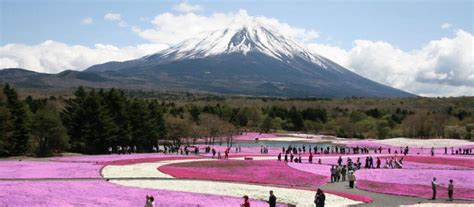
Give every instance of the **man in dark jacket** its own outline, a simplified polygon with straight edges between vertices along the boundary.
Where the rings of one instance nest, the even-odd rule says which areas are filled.
[[[324,207],[325,205],[325,196],[324,192],[320,189],[318,189],[316,194],[314,202],[316,205],[316,207]]]
[[[277,199],[275,195],[274,195],[272,190],[268,193],[270,193],[269,202],[268,200],[269,206],[270,207],[276,207],[276,201]]]

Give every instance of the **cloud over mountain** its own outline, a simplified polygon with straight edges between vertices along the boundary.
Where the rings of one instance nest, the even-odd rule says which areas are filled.
[[[409,51],[404,51],[388,42],[359,39],[353,41],[353,46],[350,50],[327,44],[316,43],[319,33],[315,30],[310,30],[292,26],[277,19],[261,16],[256,16],[260,21],[305,44],[309,49],[338,63],[363,76],[390,86],[418,94],[430,96],[474,95],[474,39],[472,33],[458,29],[452,37],[446,37],[431,41],[422,47]],[[235,19],[250,16],[245,10],[227,13],[214,13],[207,15],[191,13],[204,8],[186,3],[175,5],[175,10],[183,13],[163,13],[156,16],[150,21],[151,27],[147,28],[130,27],[134,33],[149,43],[121,48],[108,44],[97,44],[93,46],[70,45],[63,43],[49,40],[36,45],[10,44],[0,46],[0,68],[15,67],[20,67],[40,72],[54,73],[67,69],[82,70],[92,65],[109,61],[125,61],[154,53],[187,39],[195,37],[205,32],[214,31],[224,28]],[[104,15],[105,20],[115,22],[120,26],[128,26],[119,13],[109,13]]]
[[[323,55],[367,78],[421,95],[431,96],[470,95],[474,95],[474,38],[472,34],[462,30],[457,30],[453,38],[444,38],[437,40],[433,40],[421,48],[407,52],[397,48],[389,43],[381,41],[359,40],[354,41],[354,46],[349,50],[345,50],[334,46],[319,44],[308,44],[309,48],[313,51]]]

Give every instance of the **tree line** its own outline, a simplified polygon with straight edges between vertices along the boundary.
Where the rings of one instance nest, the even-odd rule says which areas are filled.
[[[104,90],[77,88],[71,97],[33,98],[29,96],[23,99],[18,94],[11,86],[5,84],[0,92],[0,156],[32,155],[37,156],[48,156],[65,151],[92,154],[106,153],[109,147],[122,146],[136,146],[140,152],[151,151],[154,145],[191,145],[198,141],[208,144],[232,144],[234,136],[245,131],[276,132],[295,131],[333,135],[341,137],[372,138],[408,137],[421,138],[443,138],[474,139],[473,98],[449,100],[430,99],[389,99],[377,100],[353,99],[333,100],[321,99],[301,100],[251,97],[243,99],[211,96],[192,100],[180,99],[174,96],[172,100],[167,99],[134,97],[116,89]],[[185,97],[194,97],[188,93]]]

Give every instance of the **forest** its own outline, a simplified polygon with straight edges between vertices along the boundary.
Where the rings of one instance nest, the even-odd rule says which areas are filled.
[[[474,139],[474,97],[436,98],[360,98],[328,99],[306,98],[295,99],[272,97],[223,96],[207,94],[173,93],[158,93],[142,91],[126,91],[115,89],[96,89],[80,87],[68,96],[35,97],[23,95],[6,83],[0,90],[0,156],[50,156],[64,152],[72,152],[88,154],[106,154],[108,147],[123,146],[136,146],[140,152],[151,151],[152,146],[159,144],[182,145],[190,145],[198,138],[205,138],[206,144],[229,144],[233,136],[246,131],[269,132],[275,133],[292,131],[332,135],[340,137],[382,139],[396,137]]]

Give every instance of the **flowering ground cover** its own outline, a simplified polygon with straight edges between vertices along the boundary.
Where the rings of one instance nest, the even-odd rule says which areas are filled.
[[[95,163],[98,165],[106,166],[109,165],[127,165],[141,163],[157,162],[161,161],[170,160],[179,160],[192,159],[196,159],[200,157],[194,156],[177,156],[171,155],[169,156],[147,157],[147,158],[128,159],[124,159],[109,161]]]
[[[183,207],[208,206],[215,207],[238,206],[242,202],[242,198],[225,196],[192,193],[129,187],[118,185],[101,180],[99,181],[48,181],[28,182],[24,181],[12,182],[0,182],[0,206],[144,206],[145,202],[145,195],[154,195],[158,207]],[[269,205],[262,201],[252,200],[252,206],[266,206]]]
[[[389,139],[378,140],[374,139],[371,140],[369,139],[352,141],[346,144],[349,146],[364,146],[371,147],[382,146],[403,147],[408,146],[411,148],[424,148],[431,149],[431,147],[437,148],[452,147],[469,147],[473,145],[471,141],[456,139],[424,139],[402,138],[393,138]]]
[[[357,183],[357,187],[361,189],[378,192],[399,195],[406,195],[424,197],[430,197],[432,192],[431,189],[431,181],[433,177],[436,177],[439,184],[440,197],[447,197],[446,188],[449,180],[452,179],[454,181],[456,198],[458,198],[474,200],[474,175],[473,177],[474,171],[470,170],[445,170],[423,169],[373,169],[369,170],[362,170],[356,171]]]
[[[83,163],[61,162],[53,162],[44,160],[42,161],[33,161],[25,160],[21,161],[13,160],[7,160],[5,161],[0,161],[0,178],[13,178],[17,179],[22,178],[22,179],[27,178],[99,178],[100,174],[99,172],[102,166],[96,165],[92,163]]]
[[[236,181],[250,183],[304,186],[313,185],[321,186],[327,182],[327,176],[323,176],[301,171],[288,167],[285,163],[272,160],[266,161],[220,160],[217,161],[186,162],[166,165],[159,167],[159,170],[174,177],[181,178],[201,179],[210,180],[217,180]]]
[[[273,190],[278,197],[280,202],[294,204],[298,206],[307,206],[313,202],[315,193],[314,189],[308,189],[297,187],[292,188],[272,186],[265,184],[251,184],[236,182],[230,182],[203,180],[176,179],[172,176],[155,169],[162,166],[177,163],[210,161],[219,162],[214,160],[208,160],[196,159],[194,160],[178,160],[164,161],[153,163],[143,163],[120,166],[107,166],[103,168],[102,173],[105,178],[144,178],[148,177],[154,179],[127,179],[111,180],[111,182],[125,186],[167,190],[174,191],[200,193],[218,195],[240,197],[243,195],[248,195],[252,198],[266,200],[268,195],[268,190]],[[341,206],[352,205],[361,203],[361,201],[354,200],[344,197],[328,193],[327,196],[327,202],[332,204],[328,206]]]
[[[139,159],[146,158],[169,157],[171,155],[167,155],[160,153],[140,153],[136,154],[130,154],[120,155],[116,154],[106,155],[87,155],[73,156],[55,157],[48,159],[52,161],[63,162],[68,162],[89,163],[95,163],[112,161],[123,160]]]
[[[412,184],[402,184],[383,182],[379,182],[364,180],[357,181],[357,188],[376,192],[396,195],[411,196],[422,197],[427,198],[431,198],[432,194],[431,187],[430,185]],[[471,188],[455,187],[455,191],[454,196],[455,199],[461,199],[474,200],[474,189]],[[444,185],[437,188],[437,197],[446,199],[448,197],[447,193],[447,189]]]
[[[449,170],[473,170],[472,168],[468,167],[452,165],[442,164],[432,164],[416,162],[404,161],[403,164],[403,169],[430,169]]]
[[[438,156],[433,156],[435,157],[427,156],[405,156],[403,161],[408,161],[413,162],[431,164],[438,164],[456,166],[474,168],[474,159],[469,159],[469,157],[458,157]]]
[[[307,164],[295,163],[289,162],[287,165],[292,168],[297,169],[297,170],[306,172],[318,175],[318,176],[322,176],[325,178],[319,183],[326,184],[330,179],[330,165]]]
[[[314,154],[313,163],[317,163],[318,159],[322,159],[322,164],[308,164],[308,152],[303,155],[303,163],[281,162],[276,161],[276,155],[281,152],[281,148],[269,148],[269,154],[260,154],[260,147],[242,147],[242,152],[235,153],[235,148],[231,148],[229,160],[210,159],[211,153],[203,154],[205,146],[201,146],[200,154],[186,156],[175,154],[148,153],[125,155],[100,155],[57,157],[48,159],[16,160],[8,160],[0,161],[0,206],[33,206],[37,205],[74,206],[80,205],[89,206],[139,206],[144,204],[145,195],[152,194],[157,200],[157,206],[216,206],[238,206],[242,201],[242,195],[249,195],[252,200],[252,206],[269,206],[261,200],[267,200],[269,190],[274,190],[279,202],[306,206],[313,201],[316,188],[329,182],[330,165],[337,164],[338,154]],[[426,146],[422,148],[410,148],[410,154],[404,158],[404,169],[363,169],[356,172],[357,182],[356,186],[360,189],[388,194],[431,197],[430,180],[436,176],[440,184],[438,195],[444,199],[447,195],[446,187],[448,179],[453,179],[455,184],[455,199],[474,199],[474,160],[471,156],[451,155],[448,148],[448,155],[444,155],[444,148],[437,148],[435,157],[414,154],[429,154],[430,147]],[[326,190],[328,206],[342,206],[370,202],[372,197],[334,191]],[[357,141],[341,140],[348,143],[372,146],[391,146],[396,140],[381,142],[372,140],[366,141]],[[240,136],[240,140],[252,140],[257,136],[262,139],[276,137],[271,134],[248,133]],[[367,154],[355,155],[342,155],[344,164],[349,156],[355,161],[358,156],[364,164]],[[391,156],[384,150],[382,155],[370,152],[370,156],[390,157],[395,156],[392,152],[400,147],[393,147]],[[225,146],[214,146],[224,156]],[[309,135],[296,135],[291,138],[304,138]],[[252,157],[253,160],[244,160],[244,157]],[[415,141],[411,145],[419,146]],[[13,181],[7,179],[21,179]]]
[[[241,152],[236,153],[235,150],[235,145],[231,148],[229,152],[229,156],[233,156],[252,155],[261,155],[260,151],[261,147],[243,147],[241,148]],[[225,145],[221,146],[216,145],[212,146],[216,151],[217,152],[221,151],[221,156],[224,156],[224,152],[229,148]],[[264,155],[276,155],[281,152],[281,148],[269,148],[268,147],[269,153]],[[207,145],[197,145],[200,149],[201,155],[207,156],[207,157],[211,156],[212,158],[212,153],[202,153]]]

